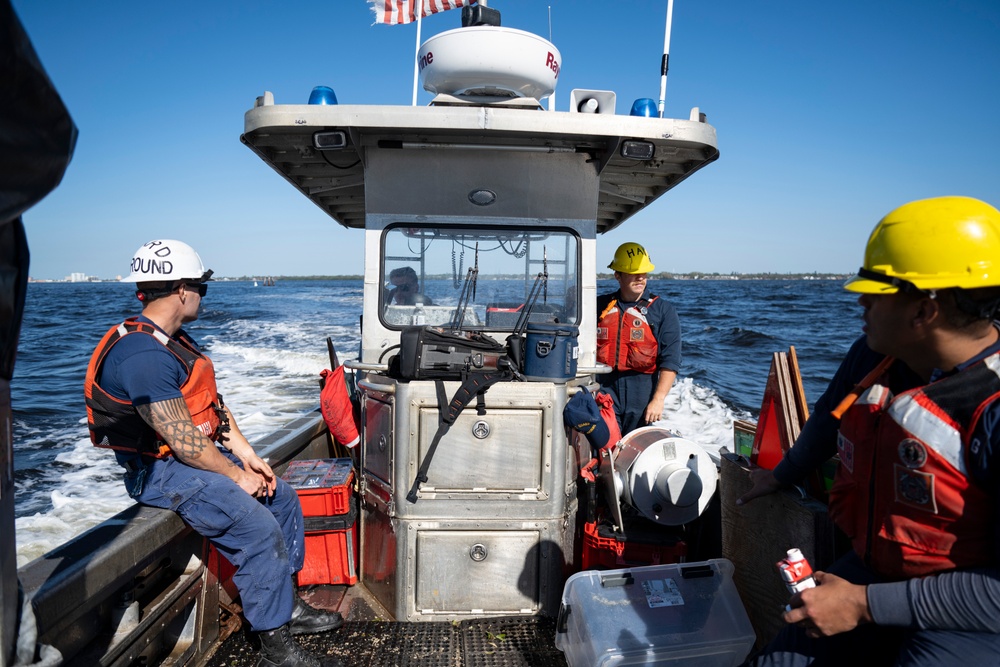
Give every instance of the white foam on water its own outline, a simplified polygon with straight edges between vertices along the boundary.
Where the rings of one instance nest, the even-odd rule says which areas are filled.
[[[721,400],[713,389],[698,385],[690,378],[678,378],[664,402],[664,412],[661,419],[655,425],[664,427],[678,435],[699,445],[708,452],[716,463],[720,463],[720,449],[724,447],[733,452],[734,420],[747,419],[748,415],[735,412]]]
[[[223,374],[238,375],[242,366],[246,369],[253,369],[255,375],[265,375],[272,372],[286,376],[306,376],[318,373],[328,362],[325,355],[304,353],[292,350],[267,347],[249,347],[218,342],[212,346],[211,354],[217,369],[217,377]]]
[[[22,566],[113,515],[135,503],[127,494],[121,481],[122,471],[110,450],[96,448],[91,443],[84,427],[84,437],[79,438],[56,456],[53,474],[57,476],[57,487],[49,493],[53,508],[45,512],[16,518],[15,525],[17,544],[17,567]]]

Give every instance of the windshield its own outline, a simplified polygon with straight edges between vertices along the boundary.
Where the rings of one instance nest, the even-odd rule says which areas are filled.
[[[382,319],[386,325],[393,328],[422,324],[444,326],[459,324],[463,327],[513,331],[522,315],[534,322],[578,324],[578,271],[579,239],[571,230],[536,228],[433,227],[408,225],[388,227],[383,238],[383,276]]]

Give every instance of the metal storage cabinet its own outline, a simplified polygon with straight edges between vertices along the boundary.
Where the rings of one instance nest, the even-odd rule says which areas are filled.
[[[365,419],[363,472],[390,493],[391,515],[406,519],[459,519],[472,517],[552,519],[564,515],[567,499],[576,495],[575,468],[578,458],[567,441],[561,413],[567,397],[567,386],[545,382],[507,382],[494,385],[485,393],[486,415],[478,415],[474,400],[441,437],[428,472],[428,481],[422,485],[415,503],[406,500],[419,469],[438,431],[440,410],[433,381],[396,382],[381,378],[361,384],[365,394]],[[445,382],[445,392],[450,400],[461,384],[457,382]]]
[[[545,519],[454,520],[419,520],[392,518],[388,513],[388,505],[378,491],[366,491],[362,518],[362,580],[370,592],[399,621],[451,620],[492,615],[556,615],[565,572],[573,563],[573,536],[576,529],[577,503],[572,500],[562,517]]]

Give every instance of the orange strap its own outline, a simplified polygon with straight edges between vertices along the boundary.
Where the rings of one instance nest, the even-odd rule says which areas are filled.
[[[861,394],[873,384],[889,367],[896,360],[890,356],[886,356],[883,360],[854,387],[837,406],[831,413],[834,418],[840,419],[846,410],[859,398]]]

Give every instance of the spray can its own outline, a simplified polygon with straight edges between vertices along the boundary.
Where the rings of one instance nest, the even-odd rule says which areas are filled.
[[[784,582],[791,595],[816,586],[811,567],[799,548],[792,548],[787,550],[786,558],[778,562],[777,566]]]

